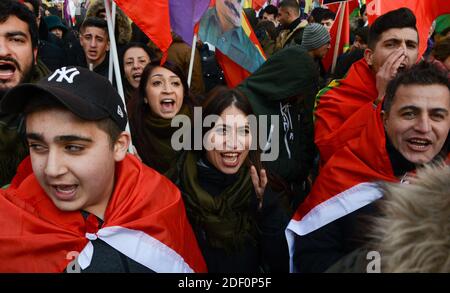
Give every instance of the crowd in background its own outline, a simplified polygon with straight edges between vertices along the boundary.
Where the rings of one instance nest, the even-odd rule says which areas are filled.
[[[158,188],[174,195],[180,193],[191,229],[184,229],[188,239],[196,240],[191,256],[204,257],[206,266],[186,258],[193,271],[226,272],[356,272],[366,271],[366,251],[382,251],[390,261],[382,258],[382,271],[449,271],[448,250],[448,165],[450,149],[450,14],[436,20],[431,28],[425,55],[419,56],[419,42],[414,11],[403,8],[384,14],[369,27],[365,5],[361,6],[350,22],[350,48],[338,57],[334,72],[323,66],[322,60],[330,50],[330,30],[337,16],[330,10],[319,6],[306,15],[297,0],[283,0],[278,6],[268,5],[257,12],[250,8],[243,9],[268,60],[235,88],[227,88],[223,71],[217,63],[214,50],[201,40],[197,41],[190,87],[187,80],[192,48],[172,31],[173,41],[167,52],[167,61],[153,42],[118,7],[115,17],[115,36],[124,90],[125,108],[137,160],[121,157],[128,164],[139,167],[141,163],[165,176],[152,196],[166,196],[158,193]],[[87,10],[81,2],[75,17],[65,20],[62,5],[47,6],[38,0],[22,1],[34,16],[23,31],[31,33],[29,39],[10,40],[29,15],[14,6],[15,0],[9,0],[0,5],[8,14],[0,12],[0,38],[0,61],[1,96],[5,97],[0,110],[0,187],[5,186],[5,198],[8,191],[25,192],[27,158],[30,153],[32,160],[43,153],[40,138],[29,134],[25,126],[44,107],[62,107],[33,101],[16,114],[13,105],[16,97],[33,92],[19,86],[25,83],[42,84],[43,78],[73,67],[89,69],[77,74],[95,74],[109,79],[111,46],[103,0],[92,1]],[[212,125],[201,125],[202,141],[211,143],[210,148],[175,150],[172,137],[182,128],[171,126],[177,114],[193,118],[197,107],[201,107],[203,120],[210,116],[216,117]],[[147,271],[135,257],[121,255],[122,250],[94,239],[95,253],[89,271]],[[265,145],[259,145],[259,139],[250,128],[250,116],[270,118],[259,122],[268,131]],[[93,96],[102,96],[109,87],[92,77],[92,88],[79,88],[80,93],[86,90]],[[72,209],[82,210],[86,224],[92,215],[96,216],[99,226],[109,223],[105,213],[86,212],[84,205]],[[421,231],[436,244],[418,252],[411,243],[424,246]],[[84,120],[95,120],[88,114],[61,103]],[[33,50],[13,52],[19,42],[28,45]],[[274,160],[262,161],[261,154],[278,153]],[[360,221],[361,217],[377,218],[376,224]],[[424,224],[419,232],[411,231],[419,220]],[[237,124],[228,124],[227,116],[238,117]],[[68,186],[56,187],[58,194],[66,194]],[[258,149],[251,149],[252,140],[258,140]],[[148,182],[156,180],[146,168]],[[440,170],[420,169],[431,164]],[[135,185],[145,191],[145,181]],[[412,186],[404,189],[400,184],[406,181]],[[112,140],[120,141],[121,135],[112,135]],[[106,262],[108,253],[117,256]],[[37,98],[41,90],[33,88]],[[116,209],[124,207],[114,201]],[[186,247],[177,251],[189,252]],[[7,223],[3,215],[0,223]]]

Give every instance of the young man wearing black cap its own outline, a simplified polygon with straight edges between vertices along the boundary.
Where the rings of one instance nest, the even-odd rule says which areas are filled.
[[[171,272],[197,272],[206,270],[204,262],[185,214],[184,207],[179,191],[170,181],[127,153],[131,135],[124,131],[127,123],[127,116],[121,99],[108,80],[84,68],[78,67],[62,67],[36,84],[24,84],[14,88],[6,94],[0,106],[7,113],[25,113],[26,135],[31,155],[20,164],[17,174],[8,189],[0,191],[0,256],[0,272]]]

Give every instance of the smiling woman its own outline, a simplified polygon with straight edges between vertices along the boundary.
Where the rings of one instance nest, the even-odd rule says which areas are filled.
[[[160,65],[160,60],[154,60],[146,66],[142,72],[137,93],[132,98],[128,105],[131,132],[133,136],[133,141],[139,155],[145,164],[155,169],[161,173],[165,173],[176,160],[178,152],[174,150],[171,145],[171,140],[172,134],[178,129],[171,126],[171,121],[174,116],[178,114],[191,115],[192,109],[195,103],[189,92],[187,82],[181,69],[177,66],[169,61]]]
[[[208,96],[202,105],[203,122],[208,117],[216,117],[212,125],[203,127],[204,150],[198,151],[187,151],[180,156],[172,174],[172,179],[181,190],[189,219],[194,231],[208,267],[208,272],[277,272],[288,269],[287,249],[284,237],[284,228],[289,218],[285,192],[274,192],[272,177],[263,169],[259,160],[259,152],[250,148],[253,139],[249,121],[249,117],[253,112],[247,98],[237,90],[218,86]]]

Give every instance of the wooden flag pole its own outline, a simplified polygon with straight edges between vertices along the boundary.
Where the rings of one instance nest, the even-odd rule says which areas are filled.
[[[187,83],[189,88],[191,87],[191,83],[192,77],[194,60],[195,56],[195,52],[197,40],[197,33],[195,33],[193,37],[191,52],[190,62],[189,66],[188,77]]]
[[[114,71],[113,64],[113,59],[112,54],[109,54],[109,69],[108,78],[111,83],[112,83],[113,77],[113,69]],[[114,1],[112,4],[112,14],[111,12],[112,18],[112,27],[114,33],[115,31],[116,8],[116,4]]]
[[[339,14],[340,12],[339,19],[338,28],[336,38],[334,50],[333,54],[333,58],[331,71],[332,75],[335,71],[336,64],[337,60],[341,35],[342,30],[343,22],[345,11],[346,2],[342,2],[340,3]]]
[[[124,107],[122,110],[126,112],[126,105],[123,88],[118,57],[116,42],[113,28],[112,24],[111,9],[109,4],[109,0],[104,0],[107,19],[109,37],[110,39],[110,54],[112,54],[113,58],[114,71],[115,75],[117,89],[120,96],[122,100]],[[135,149],[130,138],[129,152],[135,154]],[[131,134],[128,120],[125,130]]]

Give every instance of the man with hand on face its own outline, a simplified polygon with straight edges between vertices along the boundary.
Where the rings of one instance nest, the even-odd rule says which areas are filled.
[[[6,0],[0,2],[0,101],[8,90],[22,83],[31,81],[36,63],[38,40],[38,31],[35,17],[31,11],[24,5],[16,1]],[[27,150],[18,133],[23,122],[21,116],[8,114],[0,112],[0,188],[9,183],[16,171],[16,169],[21,160],[26,156]]]
[[[369,29],[368,46],[364,53],[364,59],[354,63],[344,78],[340,80],[334,80],[325,88],[320,91],[316,98],[315,125],[315,142],[319,150],[322,166],[331,157],[334,152],[342,147],[349,139],[359,136],[360,129],[364,127],[367,120],[367,115],[360,112],[360,116],[353,115],[368,102],[373,102],[375,106],[380,102],[384,95],[387,83],[395,77],[397,73],[411,67],[418,60],[418,34],[416,26],[416,19],[412,11],[406,8],[401,8],[390,12],[378,17]]]
[[[217,0],[215,6],[209,9],[203,16],[200,23],[199,34],[199,39],[212,45],[218,49],[225,55],[248,71],[253,72],[265,61],[255,46],[246,35],[241,26],[242,4],[243,0]]]

